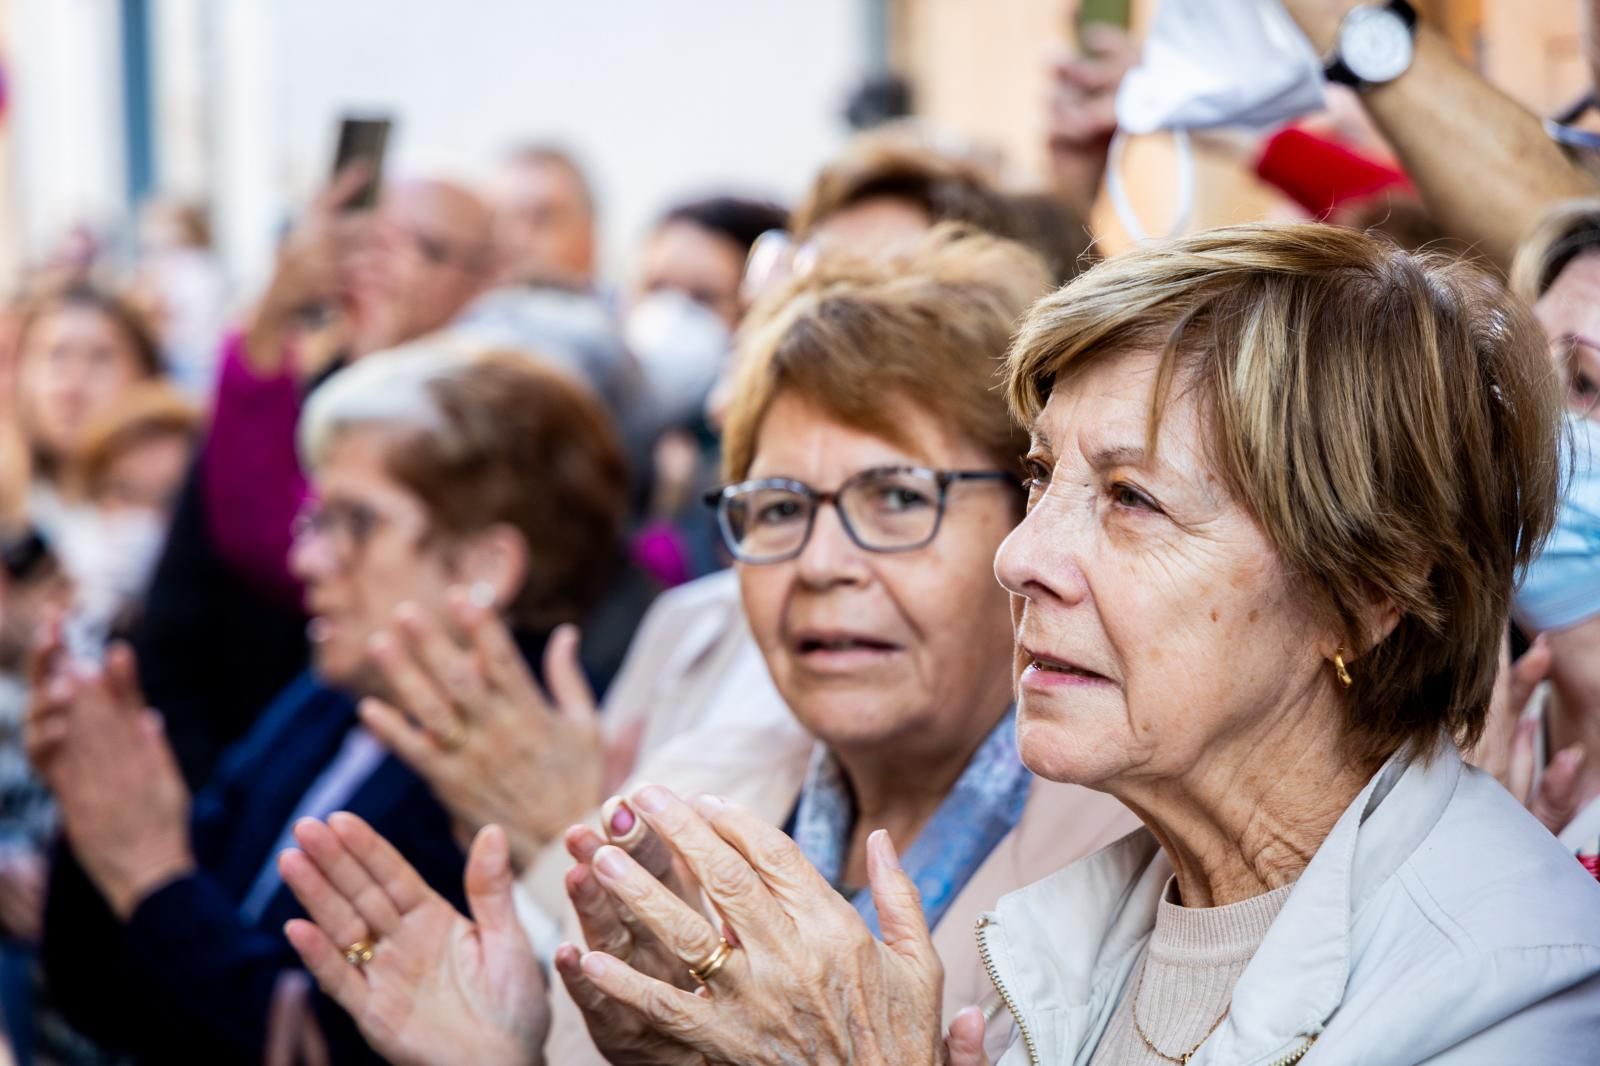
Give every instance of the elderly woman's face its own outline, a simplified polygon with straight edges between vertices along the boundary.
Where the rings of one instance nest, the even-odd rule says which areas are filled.
[[[1144,452],[1157,357],[1140,352],[1106,357],[1053,392],[1034,429],[1029,513],[996,555],[996,574],[1014,596],[1020,747],[1025,763],[1043,777],[1113,790],[1133,778],[1170,779],[1183,776],[1234,740],[1271,728],[1295,692],[1318,692],[1322,634],[1306,614],[1263,531],[1230,495],[1202,451],[1202,422],[1189,390],[1176,389],[1164,416],[1154,459]]]
[[[925,547],[898,554],[871,553],[851,542],[833,506],[819,506],[811,536],[799,557],[783,563],[738,565],[743,601],[749,621],[778,689],[804,726],[835,748],[882,749],[893,745],[912,764],[919,756],[944,755],[987,729],[1009,699],[1010,628],[1006,597],[991,573],[992,556],[1016,518],[1016,491],[1006,481],[952,484],[938,535]],[[840,422],[801,399],[781,394],[763,420],[749,478],[782,477],[801,481],[822,492],[834,491],[850,476],[875,468],[912,465],[941,469],[991,469],[994,461],[973,445],[953,438],[933,418],[907,404],[890,404],[914,447],[901,447]]]
[[[389,437],[379,429],[352,429],[338,436],[313,476],[316,500],[303,516],[290,561],[296,574],[304,581],[315,667],[324,680],[359,693],[373,693],[376,673],[368,658],[372,635],[390,623],[396,606],[409,601],[436,615],[447,607],[447,592],[457,579],[447,553],[430,534],[430,523],[422,500],[388,474],[383,458]]]

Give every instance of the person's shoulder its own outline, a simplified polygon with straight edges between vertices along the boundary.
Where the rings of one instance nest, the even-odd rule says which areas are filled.
[[[733,570],[727,568],[661,592],[652,607],[651,616],[671,617],[688,612],[696,612],[713,606],[720,607],[739,606],[740,592],[737,575]]]
[[[1454,794],[1434,828],[1398,873],[1411,899],[1459,952],[1473,955],[1555,947],[1589,948],[1600,968],[1600,885],[1582,868],[1573,855],[1490,776],[1470,766],[1463,771]]]

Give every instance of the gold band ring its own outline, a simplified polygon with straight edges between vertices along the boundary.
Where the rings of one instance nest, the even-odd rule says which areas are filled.
[[[453,722],[449,730],[434,735],[435,742],[444,752],[451,753],[459,751],[464,745],[466,738],[466,728],[459,722]]]
[[[358,940],[344,949],[345,961],[359,970],[373,959],[373,944],[366,940]]]
[[[690,966],[689,972],[699,985],[704,986],[723,968],[733,952],[733,948],[726,938],[719,938],[719,944],[710,957],[697,966]]]

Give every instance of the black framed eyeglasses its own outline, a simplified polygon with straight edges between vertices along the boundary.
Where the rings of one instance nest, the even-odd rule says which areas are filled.
[[[820,504],[833,504],[847,535],[860,549],[880,553],[909,552],[926,546],[935,538],[941,525],[951,484],[969,481],[1017,482],[1014,474],[996,470],[949,471],[907,466],[866,469],[850,477],[834,492],[821,492],[795,479],[763,478],[728,485],[705,495],[706,503],[716,509],[719,529],[730,553],[740,562],[752,564],[779,563],[798,557],[809,540]]]
[[[390,521],[388,516],[363,503],[342,501],[317,502],[309,500],[292,521],[292,535],[297,542],[314,537],[327,540],[341,566],[358,559],[378,529]]]

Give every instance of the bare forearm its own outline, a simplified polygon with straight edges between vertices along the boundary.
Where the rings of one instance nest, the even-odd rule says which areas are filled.
[[[1571,162],[1545,134],[1538,118],[1460,62],[1442,36],[1423,25],[1419,30],[1413,67],[1393,82],[1368,90],[1362,98],[1366,108],[1396,152],[1429,209],[1444,228],[1502,266],[1509,266],[1517,245],[1545,209],[1561,199],[1594,193],[1594,180]],[[1333,50],[1342,16],[1357,4],[1352,0],[1290,0],[1285,4],[1321,55]]]

